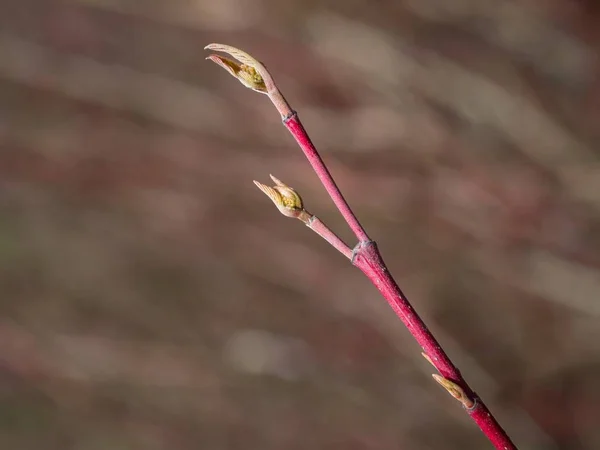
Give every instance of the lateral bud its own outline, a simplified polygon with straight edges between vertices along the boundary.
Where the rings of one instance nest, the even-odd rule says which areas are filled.
[[[461,387],[457,384],[452,381],[441,376],[437,374],[432,374],[433,379],[447,390],[449,394],[459,401],[466,409],[470,409],[475,406],[475,402],[470,398],[467,395]]]
[[[271,187],[254,180],[255,185],[266,195],[270,198],[281,213],[288,217],[296,218],[307,224],[311,218],[311,214],[304,209],[302,200],[299,194],[292,188],[288,186],[272,175],[269,175],[275,184],[275,185]]]

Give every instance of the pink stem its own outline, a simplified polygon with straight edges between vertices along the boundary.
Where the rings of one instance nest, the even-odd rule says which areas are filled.
[[[348,246],[319,219],[315,216],[311,216],[306,225],[324,239],[347,258],[352,259],[353,252]]]
[[[293,112],[283,120],[284,124],[296,140],[336,206],[355,235],[360,242],[366,242],[370,240],[367,234],[347,203],[313,144],[299,119],[297,113]]]
[[[508,450],[516,450],[516,447],[483,402],[473,391],[464,379],[458,369],[452,362],[420,317],[408,301],[389,272],[374,241],[358,244],[354,251],[353,264],[361,270],[377,288],[422,348],[433,364],[443,377],[452,381],[461,387],[467,396],[475,402],[474,406],[466,411],[497,449]]]

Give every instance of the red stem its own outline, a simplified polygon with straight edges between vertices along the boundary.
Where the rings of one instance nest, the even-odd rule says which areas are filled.
[[[296,114],[278,89],[270,74],[262,64],[246,53],[233,47],[221,44],[210,44],[205,48],[226,52],[244,64],[241,65],[214,55],[208,57],[221,66],[247,86],[249,77],[254,83],[250,87],[268,95],[282,117],[284,124],[296,140],[333,201],[360,242],[352,251],[329,229],[318,218],[312,217],[303,221],[347,257],[365,274],[378,289],[423,349],[427,357],[445,379],[435,379],[463,404],[469,415],[498,450],[517,450],[515,446],[483,402],[473,391],[401,291],[385,264],[376,245],[368,236],[341,193]],[[255,70],[264,84],[257,83],[255,77],[256,73],[249,73],[247,65]],[[309,214],[303,209],[303,214]]]
[[[329,195],[351,229],[360,242],[371,241],[362,226],[350,208],[336,184],[309,137],[298,117],[296,113],[292,111],[292,113],[283,119],[283,123],[294,137],[304,153],[312,167],[327,191]]]
[[[352,254],[352,263],[362,271],[377,288],[422,348],[433,364],[443,377],[457,384],[474,403],[474,407],[465,410],[497,450],[516,450],[516,447],[484,403],[470,387],[417,313],[402,292],[387,268],[375,243],[369,239],[366,233],[344,198],[301,123],[296,113],[293,112],[282,121],[296,140],[331,197],[359,241]],[[339,251],[338,245],[334,245]]]
[[[462,378],[459,370],[454,365],[431,333],[423,321],[410,304],[391,275],[386,266],[375,243],[371,241],[357,246],[354,251],[353,264],[357,267],[372,281],[419,344],[443,377],[458,383],[469,395],[469,390],[459,382]]]
[[[473,391],[464,379],[458,369],[449,358],[423,321],[405,297],[387,268],[374,241],[358,244],[354,251],[353,264],[361,270],[377,288],[422,348],[441,375],[460,386],[468,397],[474,401],[475,405],[466,411],[497,449],[508,450],[517,450],[515,446],[484,403]]]

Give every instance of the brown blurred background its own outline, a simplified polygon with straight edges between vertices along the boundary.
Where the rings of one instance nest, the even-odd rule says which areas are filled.
[[[0,449],[247,449],[483,449],[491,447],[458,405],[429,377],[433,370],[421,357],[417,345],[370,283],[342,257],[298,222],[283,218],[250,181],[267,181],[270,172],[300,191],[307,206],[353,245],[351,236],[267,98],[246,89],[205,58],[204,44],[220,42],[241,47],[265,62],[297,111],[366,230],[379,244],[393,274],[457,364],[522,449],[600,449],[600,91],[599,66],[600,10],[593,1],[533,0],[276,1],[272,0],[5,0],[0,3]]]

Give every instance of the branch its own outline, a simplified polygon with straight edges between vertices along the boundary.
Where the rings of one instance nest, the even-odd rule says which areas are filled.
[[[221,66],[246,86],[256,91],[267,95],[281,115],[284,124],[296,140],[336,206],[359,241],[370,241],[368,236],[347,203],[302,125],[295,111],[294,112],[277,87],[272,77],[263,64],[243,51],[227,45],[219,44],[208,44],[205,49],[220,51],[227,53],[237,59],[240,63],[219,55],[211,55],[206,58]]]
[[[347,258],[352,260],[353,254],[351,249],[330,229],[317,217],[311,214],[304,209],[302,200],[298,193],[292,188],[286,185],[272,175],[270,176],[276,186],[270,187],[255,181],[254,184],[270,198],[282,214],[288,217],[296,218],[300,220],[312,230],[324,239]]]
[[[463,408],[497,449],[506,450],[517,450],[515,446],[479,396],[473,391],[402,292],[386,266],[375,242],[371,241],[339,190],[327,168],[311,141],[298,116],[291,108],[277,87],[272,77],[263,64],[241,50],[223,44],[209,44],[206,49],[221,51],[233,56],[237,62],[219,55],[211,55],[207,58],[221,66],[246,86],[269,97],[281,115],[284,124],[297,141],[325,188],[359,241],[352,251],[328,228],[319,220],[305,210],[299,193],[272,176],[275,186],[270,187],[254,182],[270,198],[284,215],[299,219],[329,242],[335,248],[351,260],[352,264],[359,268],[377,288],[424,351],[423,355],[438,371],[441,375],[433,374],[434,379],[462,404]]]

